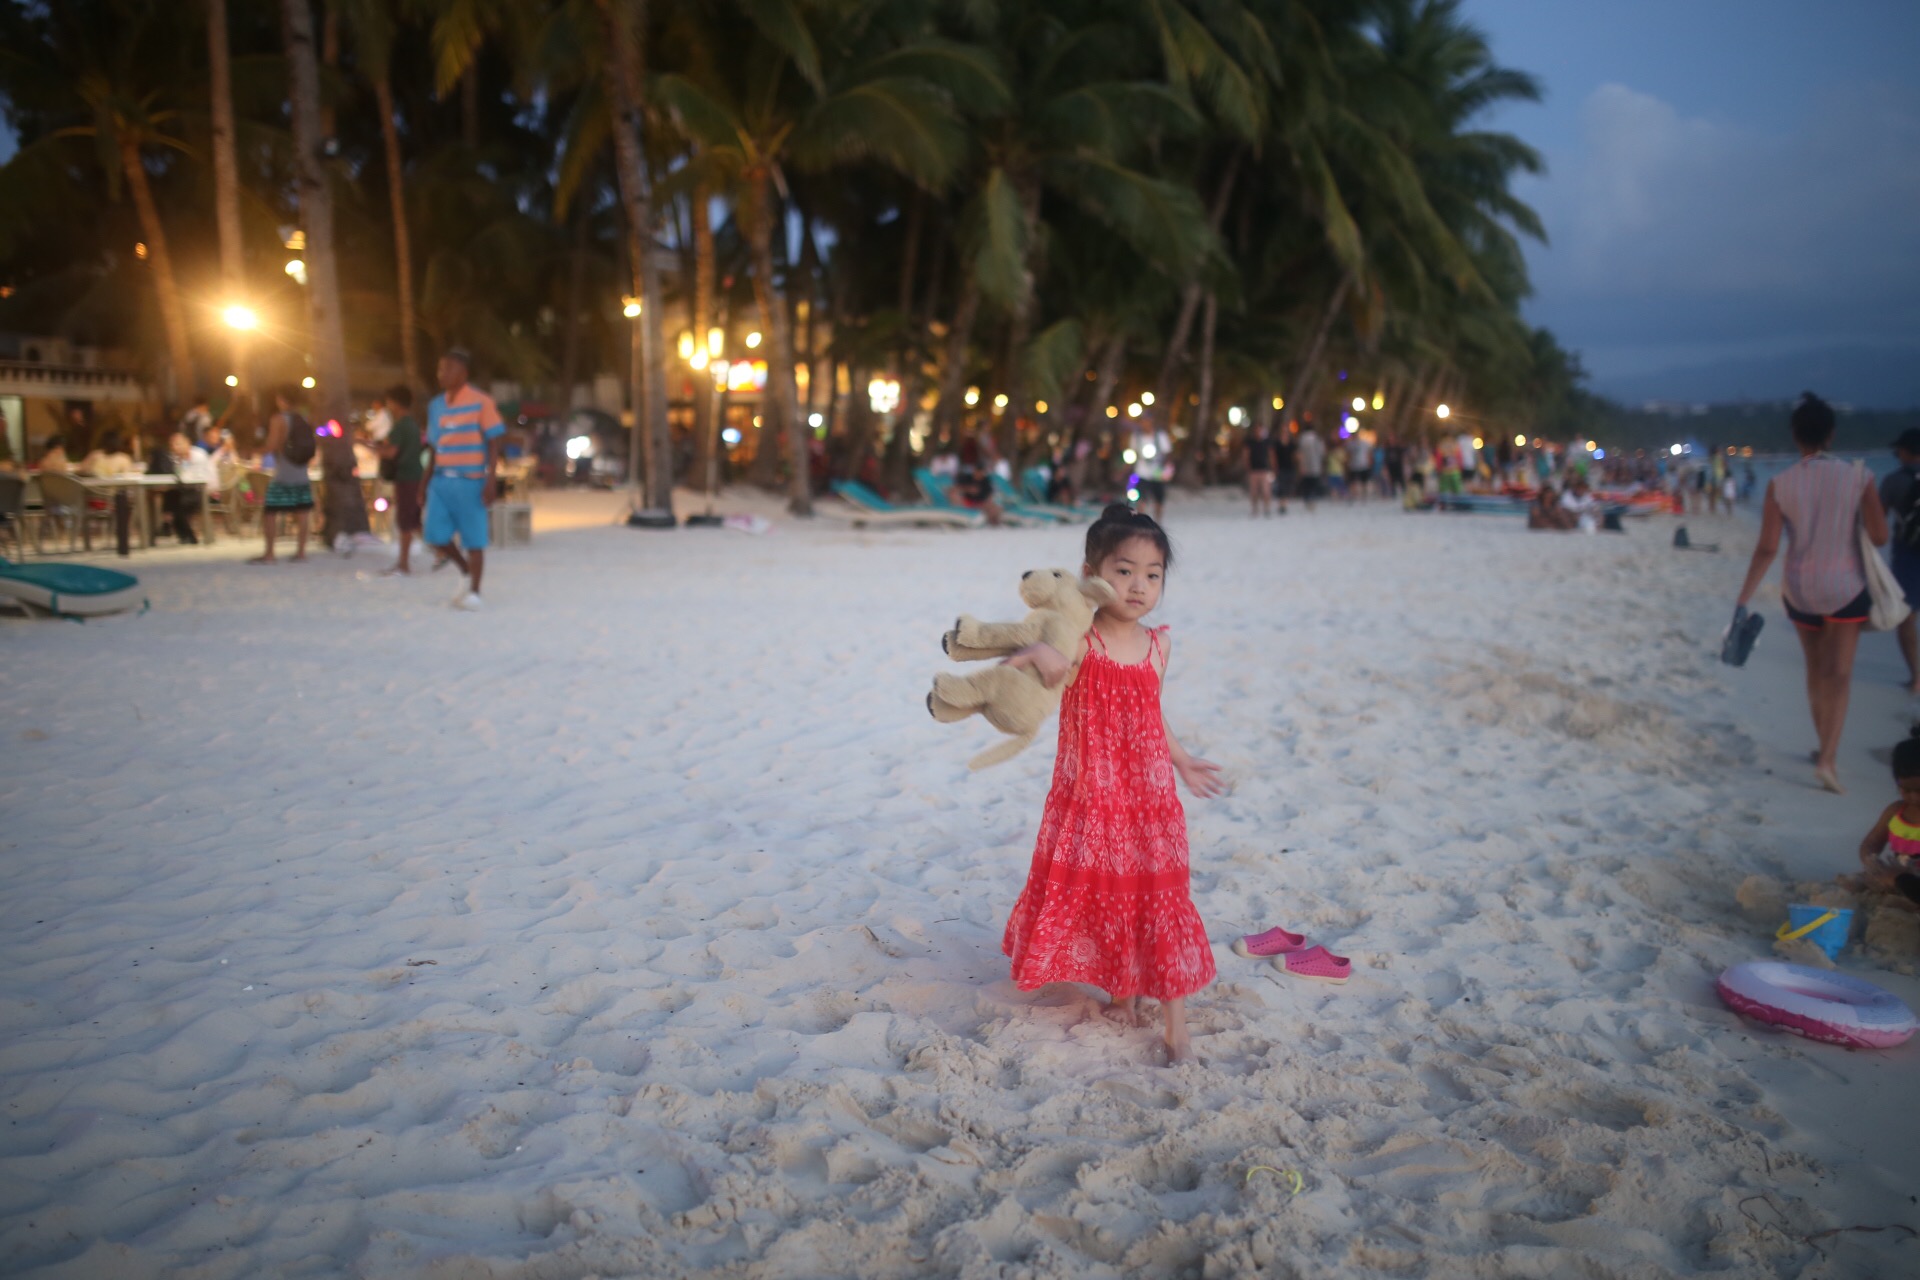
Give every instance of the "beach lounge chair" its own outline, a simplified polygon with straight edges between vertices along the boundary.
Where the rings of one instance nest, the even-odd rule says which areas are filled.
[[[849,480],[834,480],[831,487],[850,509],[846,516],[856,527],[869,525],[873,526],[904,525],[972,528],[984,524],[984,515],[961,508],[951,509],[927,505],[898,505],[890,502],[861,482]]]
[[[78,564],[20,565],[0,558],[0,600],[9,600],[34,611],[73,617],[95,616],[142,607],[147,603],[136,577],[116,571]]]
[[[952,493],[952,479],[934,475],[928,468],[916,468],[913,473],[917,485],[930,505],[945,510],[979,513],[959,502]],[[1017,512],[1006,507],[1001,498],[1003,520],[1008,524],[1023,525],[1052,523],[1051,518]]]
[[[1025,495],[1024,501],[1045,508],[1055,508],[1073,511],[1073,518],[1080,520],[1090,520],[1098,517],[1104,508],[1105,503],[1092,499],[1078,499],[1072,507],[1066,507],[1048,500],[1048,478],[1042,468],[1032,466],[1021,473],[1021,487]]]
[[[992,478],[992,484],[995,492],[1005,510],[1025,516],[1062,523],[1080,522],[1095,513],[1085,512],[1057,504],[1029,500],[1021,495],[1011,482],[996,474]]]

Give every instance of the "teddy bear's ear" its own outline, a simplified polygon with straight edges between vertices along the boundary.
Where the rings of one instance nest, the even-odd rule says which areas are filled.
[[[1082,594],[1097,607],[1102,607],[1113,603],[1118,598],[1110,584],[1098,577],[1089,577],[1080,579],[1079,588]]]

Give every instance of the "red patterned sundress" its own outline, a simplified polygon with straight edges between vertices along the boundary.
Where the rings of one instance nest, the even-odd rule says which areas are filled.
[[[1057,759],[1027,882],[1013,910],[1002,942],[1017,986],[1028,991],[1050,982],[1081,982],[1102,988],[1113,997],[1181,998],[1199,990],[1216,976],[1204,926],[1190,899],[1187,833],[1160,709],[1160,681],[1156,666],[1165,627],[1149,631],[1149,653],[1139,664],[1121,665],[1109,655],[1096,629],[1089,632],[1087,656],[1061,704]]]

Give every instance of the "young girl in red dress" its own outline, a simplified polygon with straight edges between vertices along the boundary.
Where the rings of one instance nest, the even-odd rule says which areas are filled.
[[[1140,620],[1157,606],[1173,556],[1167,537],[1155,520],[1114,503],[1088,531],[1083,571],[1112,585],[1117,600],[1099,610],[1087,638],[1087,653],[1061,704],[1058,754],[1027,883],[1013,910],[1002,942],[1018,987],[1028,991],[1050,982],[1081,982],[1105,989],[1116,1013],[1133,1025],[1143,1025],[1134,1003],[1141,995],[1162,1002],[1166,1046],[1174,1062],[1191,1056],[1183,1000],[1213,980],[1215,969],[1205,929],[1190,899],[1186,824],[1173,782],[1176,774],[1197,797],[1221,794],[1220,767],[1189,755],[1166,726],[1159,697],[1172,649],[1165,628],[1147,629]],[[1051,684],[1066,675],[1070,658],[1042,644],[1017,653],[1008,661],[1032,668]]]

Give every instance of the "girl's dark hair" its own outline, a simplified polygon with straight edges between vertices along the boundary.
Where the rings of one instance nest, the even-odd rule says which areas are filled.
[[[1834,434],[1836,422],[1834,411],[1828,403],[1810,391],[1804,391],[1793,409],[1790,420],[1792,435],[1796,442],[1807,448],[1820,448],[1827,444]]]
[[[1894,746],[1891,758],[1893,776],[1897,781],[1920,777],[1920,736],[1910,736]]]
[[[1114,503],[1108,505],[1087,533],[1084,558],[1087,565],[1096,570],[1127,541],[1137,537],[1144,537],[1151,541],[1162,556],[1164,570],[1170,572],[1174,558],[1170,542],[1164,530],[1150,516],[1136,511],[1126,503]]]

